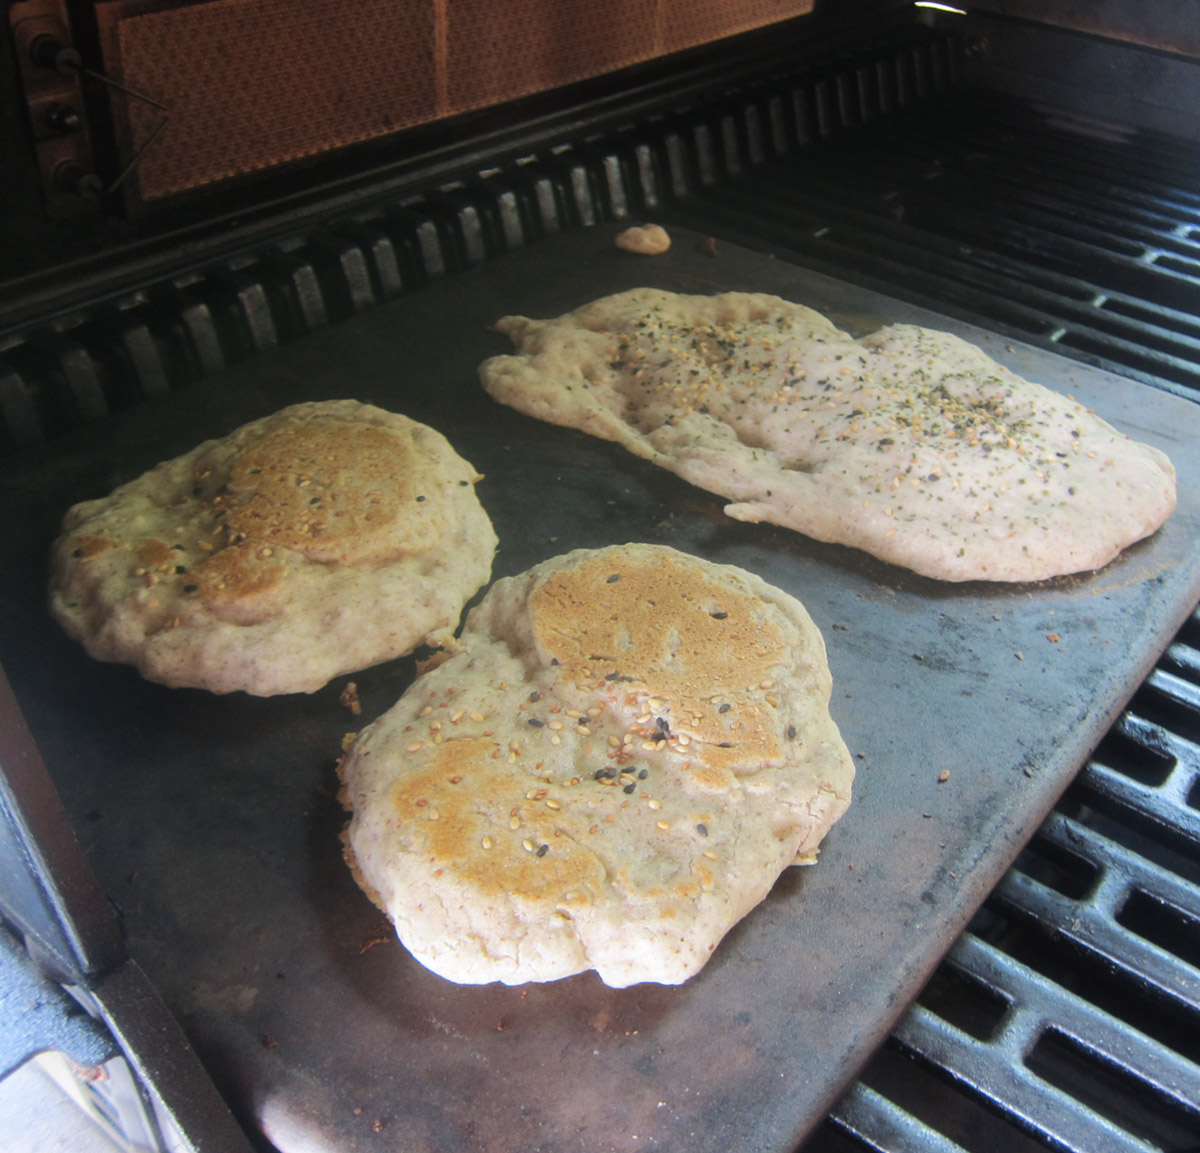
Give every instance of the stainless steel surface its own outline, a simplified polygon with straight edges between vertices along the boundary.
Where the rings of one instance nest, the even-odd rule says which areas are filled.
[[[758,289],[805,301],[859,332],[896,319],[939,323],[928,313],[722,243],[713,258],[699,235],[678,231],[670,255],[649,262],[616,251],[607,225],[559,237],[451,278],[181,393],[154,397],[112,421],[74,433],[0,477],[6,541],[0,656],[106,891],[121,909],[132,954],[164,996],[234,1106],[286,1153],[370,1145],[420,1150],[790,1149],[814,1125],[879,1042],[1098,741],[1200,595],[1200,462],[1193,458],[1200,412],[1184,400],[952,323],[1014,369],[1073,395],[1132,434],[1165,447],[1180,468],[1181,506],[1161,532],[1098,574],[1021,587],[944,586],[776,528],[727,522],[718,500],[602,442],[524,419],[489,402],[474,380],[477,361],[504,346],[488,327],[502,310],[552,315],[601,293],[645,283],[686,291]],[[376,401],[435,425],[487,476],[478,489],[501,537],[496,577],[575,546],[655,540],[749,568],[802,598],[825,635],[835,682],[832,709],[859,764],[855,801],[812,870],[791,873],[726,940],[704,972],[683,987],[609,990],[589,975],[520,989],[454,987],[419,968],[386,935],[340,859],[334,765],[343,732],[359,725],[337,702],[345,677],[314,697],[262,700],[159,689],[126,669],[95,664],[57,633],[40,611],[45,551],[66,504],[101,492],[200,439],[296,400],[340,396]],[[387,708],[412,677],[403,660],[356,676],[366,720]]]

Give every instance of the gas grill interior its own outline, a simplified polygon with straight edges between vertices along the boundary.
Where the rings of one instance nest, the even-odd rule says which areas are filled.
[[[776,33],[741,36],[725,54],[708,50],[516,103],[523,120],[482,112],[316,165],[131,210],[127,197],[54,221],[39,213],[31,175],[10,184],[8,233],[0,245],[11,273],[0,287],[0,441],[16,459],[167,392],[205,389],[205,379],[474,268],[587,227],[648,220],[754,250],[1200,402],[1200,153],[1188,100],[1200,92],[1200,65],[1189,44],[1138,43],[1136,12],[1177,33],[1165,5],[1099,5],[1115,31],[1044,26],[1018,3],[1011,18],[875,4],[860,27],[827,4]],[[1025,1150],[1200,1150],[1200,616],[1184,627],[895,1030],[822,1125],[803,1141],[805,1153]],[[9,154],[23,141],[9,92]]]

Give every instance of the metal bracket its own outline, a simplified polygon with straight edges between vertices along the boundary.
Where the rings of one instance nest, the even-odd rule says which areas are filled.
[[[47,211],[52,217],[63,218],[98,212],[103,185],[97,173],[82,83],[82,62],[72,43],[66,0],[19,0],[9,9],[9,21],[31,126],[31,136],[42,180]]]

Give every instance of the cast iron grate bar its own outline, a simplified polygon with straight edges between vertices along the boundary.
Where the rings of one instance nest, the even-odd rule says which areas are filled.
[[[1085,860],[1096,872],[1092,886],[1079,899],[1058,891],[1017,869],[1008,872],[991,898],[1000,909],[1013,915],[1033,919],[1040,927],[1105,965],[1141,983],[1165,999],[1176,999],[1200,1015],[1200,888],[1066,816],[1054,812],[1034,839],[1034,849],[1056,851]],[[1128,928],[1126,923],[1141,924],[1145,918],[1131,919],[1130,912],[1158,905],[1158,934],[1166,941],[1168,923],[1179,929],[1174,947],[1165,947]]]
[[[1180,632],[1088,764],[955,946],[881,1052],[804,1147],[804,1153],[841,1153],[851,1150],[903,1153],[920,1148],[989,1152],[1165,1150],[1181,1153],[1200,1147],[1200,827],[1200,660],[1200,610]],[[908,1063],[900,1074],[888,1070],[902,1059]]]

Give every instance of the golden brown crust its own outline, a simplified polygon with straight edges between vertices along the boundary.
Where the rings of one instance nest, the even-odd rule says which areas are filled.
[[[68,511],[52,561],[51,608],[61,624],[97,658],[135,663],[149,679],[223,692],[239,689],[261,695],[317,689],[335,675],[397,656],[456,624],[464,602],[487,578],[497,539],[473,489],[479,474],[434,430],[394,413],[350,400],[294,405],[161,465],[102,500],[86,502]]]
[[[363,884],[381,898],[404,943],[423,964],[455,981],[544,981],[594,967],[608,984],[681,981],[701,967],[727,929],[766,894],[781,869],[811,855],[848,803],[853,764],[828,713],[830,682],[821,636],[797,601],[741,569],[712,564],[662,546],[631,545],[566,554],[496,583],[470,616],[452,656],[416,681],[394,708],[359,734],[342,761],[343,801],[353,814],[349,835]]]
[[[559,662],[566,678],[580,683],[610,677],[673,702],[674,732],[707,744],[708,769],[774,761],[780,754],[779,735],[759,722],[755,698],[762,696],[762,686],[787,658],[786,644],[757,598],[713,580],[709,573],[665,555],[625,572],[612,568],[611,559],[602,554],[542,583],[531,596],[530,617],[543,660]],[[715,691],[724,698],[716,710],[710,702]]]

